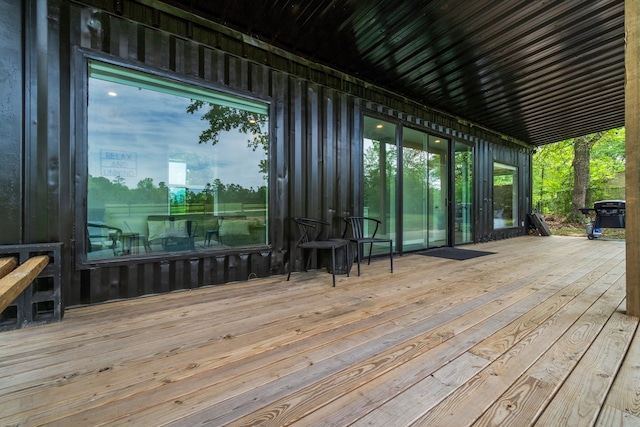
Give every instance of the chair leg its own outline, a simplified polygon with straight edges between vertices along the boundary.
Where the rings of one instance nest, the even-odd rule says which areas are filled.
[[[357,251],[357,262],[358,276],[360,276],[360,269],[361,257],[361,253],[363,248],[361,248],[361,243],[359,242],[356,243]]]
[[[311,259],[313,251],[313,249],[311,249],[310,248],[308,257],[305,263],[304,254],[304,249],[302,250],[303,256],[303,262],[305,266],[305,267],[304,271],[307,272],[309,268],[311,263]]]
[[[291,273],[292,264],[295,257],[295,248],[293,252],[294,256],[292,259],[291,255],[290,253],[289,261],[287,281],[289,281]]]
[[[390,248],[389,252],[390,256],[390,261],[391,273],[393,273],[393,258],[392,241],[389,242]]]
[[[372,252],[373,243],[370,243],[370,246],[368,258],[368,265],[370,265],[371,258]]]
[[[332,269],[333,287],[335,287],[336,286],[335,279],[336,264],[335,261],[335,246],[333,246],[331,247],[332,257]]]
[[[349,258],[349,254],[350,254],[352,250],[351,246],[351,242],[346,245],[347,254],[345,262],[348,262]],[[346,268],[346,276],[349,277],[349,272],[352,265],[351,266],[347,265]]]

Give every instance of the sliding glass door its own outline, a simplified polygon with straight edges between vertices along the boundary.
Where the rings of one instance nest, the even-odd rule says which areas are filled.
[[[447,139],[416,129],[404,127],[380,119],[364,116],[363,157],[364,183],[364,215],[380,219],[382,223],[379,235],[393,239],[398,250],[405,252],[472,241],[471,196],[471,182],[472,154],[471,147],[461,144],[453,144]],[[396,234],[396,226],[401,226],[400,233]],[[455,223],[455,232],[451,229]]]
[[[403,250],[407,251],[431,247],[446,246],[448,242],[447,190],[448,152],[448,141],[414,129],[404,128],[402,144],[402,186]]]

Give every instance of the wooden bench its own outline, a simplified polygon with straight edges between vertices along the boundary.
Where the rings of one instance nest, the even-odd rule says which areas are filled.
[[[39,255],[30,258],[22,264],[18,265],[17,257],[10,257],[0,258],[0,313],[4,311],[33,281],[45,268],[49,263],[50,257],[46,255]]]

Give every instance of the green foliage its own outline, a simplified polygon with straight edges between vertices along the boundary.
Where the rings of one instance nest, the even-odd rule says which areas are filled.
[[[371,216],[379,216],[383,205],[388,205],[388,196],[394,189],[397,170],[397,150],[394,145],[386,144],[376,141],[372,141],[372,145],[364,150],[364,199],[369,207]],[[380,182],[383,175],[385,178],[385,183]],[[385,158],[381,160],[382,150],[384,153]],[[381,191],[381,185],[383,185],[385,191]],[[386,200],[380,200],[383,195]],[[380,172],[383,167],[384,175]]]
[[[623,189],[617,189],[610,185],[618,175],[624,172],[625,168],[625,129],[621,128],[612,130],[606,133],[602,139],[595,144],[591,151],[591,163],[590,167],[591,177],[591,200],[595,201],[599,200],[625,198]]]
[[[539,147],[533,158],[533,203],[541,213],[552,213],[560,215],[571,215],[573,180],[573,138],[553,144]],[[588,194],[591,201],[602,200],[617,197],[618,192],[613,192],[610,187],[611,182],[625,169],[625,134],[624,127],[607,131],[591,150],[590,172],[591,176]]]
[[[134,205],[139,204],[167,204],[169,200],[169,190],[163,182],[155,186],[152,178],[145,178],[138,182],[136,188],[131,189],[124,185],[117,179],[110,181],[103,177],[94,177],[89,175],[88,185],[89,189],[89,195],[88,206],[97,207],[112,204]],[[248,189],[236,184],[225,185],[217,178],[213,184],[208,184],[203,191],[193,191],[187,188],[182,192],[171,195],[171,202],[176,204],[201,205],[213,202],[213,192],[217,193],[219,203],[264,204],[267,196],[267,189],[264,185],[256,189],[252,188]]]
[[[268,132],[264,131],[268,124],[268,116],[235,108],[223,106],[198,100],[192,100],[190,104],[187,108],[187,113],[194,114],[205,107],[209,109],[202,115],[201,119],[209,122],[209,127],[202,132],[199,137],[199,144],[205,144],[210,143],[215,146],[218,143],[221,132],[237,129],[242,133],[251,136],[247,141],[249,147],[254,151],[261,148],[268,154]],[[261,160],[259,166],[260,173],[268,174],[268,163],[265,155],[265,159]]]
[[[88,205],[92,207],[99,207],[108,204],[146,204],[167,203],[167,187],[162,183],[157,187],[154,186],[152,178],[146,178],[140,181],[135,189],[131,189],[122,183],[124,181],[116,177],[112,182],[103,177],[94,177],[89,174],[88,185]]]

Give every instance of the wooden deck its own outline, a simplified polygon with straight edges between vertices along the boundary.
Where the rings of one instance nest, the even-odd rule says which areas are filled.
[[[331,276],[324,271],[294,273],[289,283],[284,276],[68,310],[62,323],[0,333],[0,425],[44,425],[79,426],[115,425],[244,426],[252,425],[341,426],[605,426],[640,425],[640,339],[634,340],[639,319],[625,315],[625,243],[621,241],[552,236],[517,238],[463,248],[496,253],[462,261],[413,254],[395,258],[393,275],[385,257],[363,266],[361,277],[338,276],[337,288],[331,287]]]

